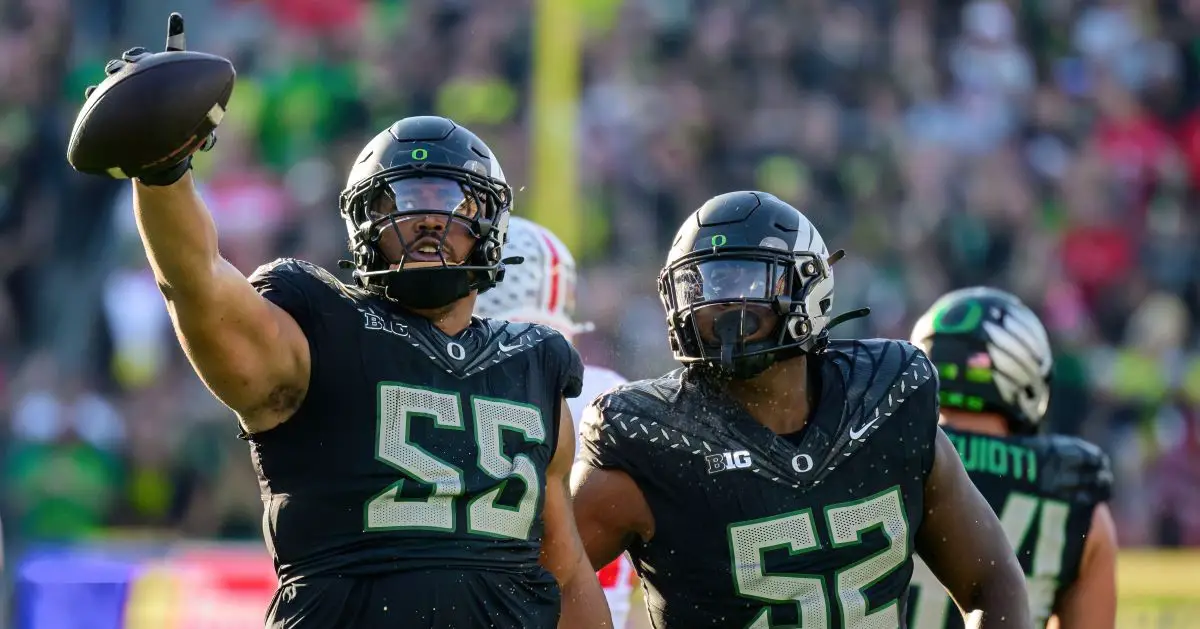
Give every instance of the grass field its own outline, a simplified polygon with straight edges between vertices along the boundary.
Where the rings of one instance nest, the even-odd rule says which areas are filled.
[[[1122,551],[1119,557],[1118,570],[1118,629],[1200,629],[1200,551],[1138,551]]]

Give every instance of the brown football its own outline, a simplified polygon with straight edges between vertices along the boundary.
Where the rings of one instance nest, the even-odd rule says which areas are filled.
[[[81,172],[122,178],[160,166],[168,166],[196,151],[221,120],[233,90],[236,74],[231,61],[215,55],[189,51],[173,51],[155,54],[106,78],[85,102],[75,121],[68,148],[68,159],[72,167]]]

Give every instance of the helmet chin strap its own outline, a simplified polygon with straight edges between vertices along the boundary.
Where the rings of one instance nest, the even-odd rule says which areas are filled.
[[[760,317],[746,308],[744,302],[741,309],[728,311],[717,316],[714,322],[714,332],[721,345],[721,357],[720,370],[725,376],[739,380],[748,380],[760,374],[777,361],[774,353],[763,354],[747,357],[735,357],[733,351],[745,349],[745,338],[758,332],[762,324]]]
[[[421,310],[438,309],[449,305],[469,295],[473,287],[472,272],[447,270],[435,268],[420,268],[387,274],[384,279],[384,296],[406,307]]]
[[[757,315],[748,315],[746,305],[744,302],[741,309],[735,310],[730,310],[718,315],[714,321],[714,333],[721,345],[721,362],[724,368],[734,368],[734,358],[733,353],[735,349],[739,350],[744,349],[746,336],[757,331],[760,327]]]

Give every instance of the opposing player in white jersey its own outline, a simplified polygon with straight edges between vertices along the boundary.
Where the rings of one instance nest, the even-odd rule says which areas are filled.
[[[554,328],[570,341],[578,334],[592,330],[592,324],[573,321],[576,298],[576,268],[574,258],[562,241],[549,230],[531,221],[514,216],[509,219],[508,240],[504,250],[506,256],[524,257],[523,263],[506,266],[504,281],[491,290],[478,295],[474,312],[480,316],[517,322],[539,323]],[[628,618],[637,581],[635,573],[627,555],[623,555],[598,573],[613,616],[613,628],[649,626]],[[582,393],[576,398],[567,400],[576,422],[582,417],[584,408],[598,395],[628,381],[611,369],[585,364]]]

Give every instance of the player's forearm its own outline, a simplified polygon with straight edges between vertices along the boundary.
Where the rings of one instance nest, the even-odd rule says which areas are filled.
[[[586,556],[581,554],[579,562],[568,579],[560,585],[562,606],[558,628],[563,629],[612,629],[611,613],[597,577]]]
[[[1111,629],[1115,628],[1117,591],[1116,574],[1118,546],[1115,524],[1107,504],[1101,503],[1094,509],[1077,578],[1066,590],[1056,609],[1056,624],[1048,625],[1059,629]]]
[[[138,228],[153,272],[166,297],[172,301],[207,292],[212,288],[220,259],[218,251],[216,228],[211,215],[198,194],[190,173],[174,184],[167,186],[148,186],[134,182],[134,205]]]
[[[980,629],[1033,629],[1032,618],[1029,607],[1025,581],[1015,557],[1008,557],[1009,561],[999,561],[994,568],[984,573],[970,600],[958,601],[965,611],[982,610],[982,621],[976,626]]]

